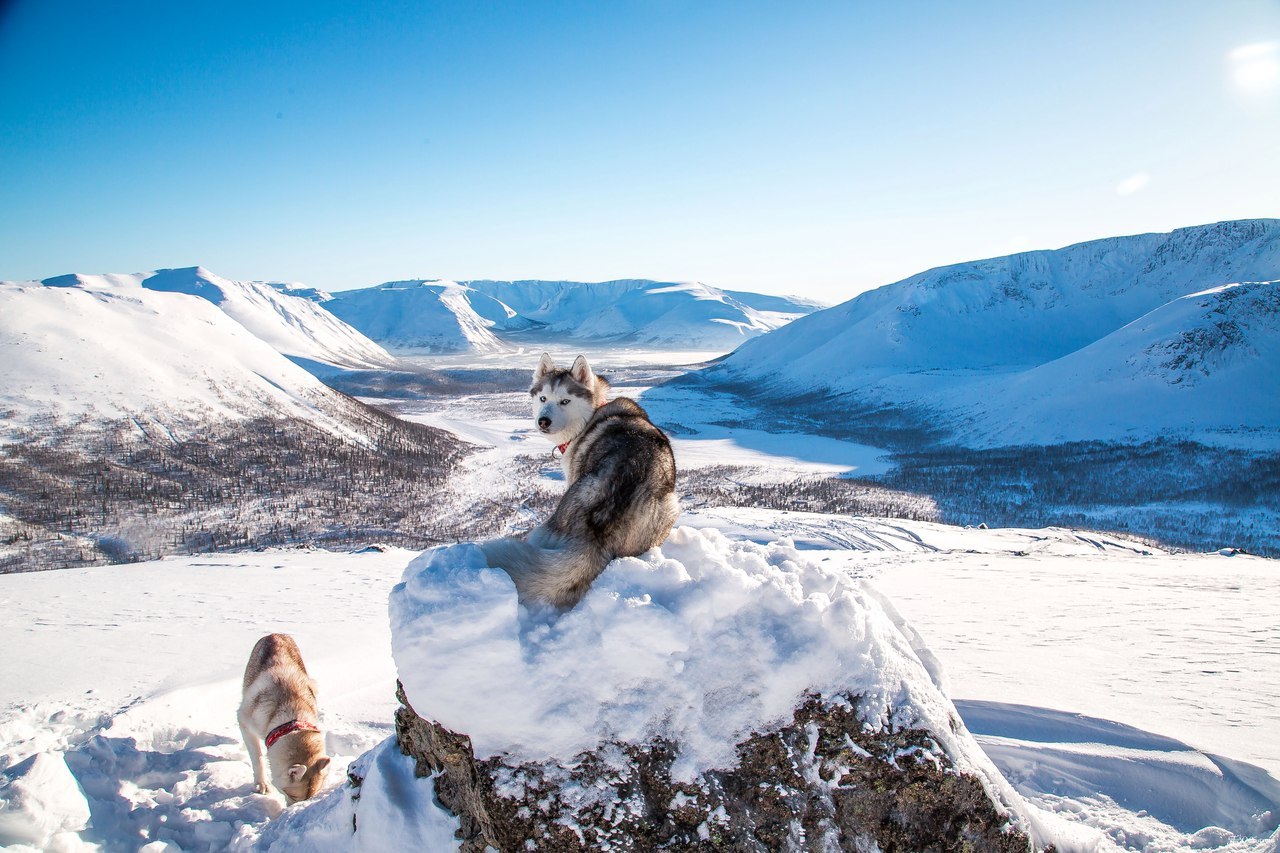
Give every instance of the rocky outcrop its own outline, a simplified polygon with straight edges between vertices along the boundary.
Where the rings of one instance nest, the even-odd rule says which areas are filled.
[[[606,743],[567,762],[508,763],[503,755],[476,759],[470,738],[417,715],[401,688],[395,726],[401,751],[415,759],[418,776],[434,775],[438,801],[460,818],[460,850],[479,853],[489,847],[502,851],[675,850],[1028,851],[1030,843],[991,802],[979,778],[956,771],[932,735],[922,729],[868,726],[859,710],[863,697],[806,695],[786,725],[753,735],[737,745],[737,764],[729,769],[707,770],[686,781],[673,772],[680,745],[659,737],[645,743]]]

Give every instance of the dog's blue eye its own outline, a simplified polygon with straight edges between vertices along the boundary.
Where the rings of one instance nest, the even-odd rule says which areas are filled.
[[[539,398],[540,402],[546,402],[546,398],[547,397],[543,396]]]
[[[560,401],[560,405],[568,405],[570,401],[569,399],[563,399]]]

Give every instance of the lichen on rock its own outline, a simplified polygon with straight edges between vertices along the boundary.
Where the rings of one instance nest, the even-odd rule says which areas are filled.
[[[990,800],[979,779],[951,768],[930,733],[917,729],[870,731],[857,714],[858,698],[806,696],[789,723],[773,731],[757,733],[737,745],[738,763],[731,769],[707,771],[694,782],[675,782],[671,773],[677,745],[660,738],[645,744],[607,743],[568,762],[508,763],[501,757],[475,758],[468,738],[418,716],[400,690],[395,730],[403,753],[415,759],[418,775],[434,775],[438,801],[460,818],[460,850],[479,853],[489,847],[502,851],[675,850],[781,851],[792,850],[971,851],[1027,852],[1030,842]]]

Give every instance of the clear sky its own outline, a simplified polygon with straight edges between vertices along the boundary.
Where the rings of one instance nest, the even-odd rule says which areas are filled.
[[[832,303],[935,265],[1232,218],[1280,216],[1280,0],[932,3],[677,0],[371,3],[0,0],[0,278],[42,278],[67,272],[124,272],[202,264],[227,277],[296,280],[335,291],[403,278],[697,279],[721,287],[806,295]]]

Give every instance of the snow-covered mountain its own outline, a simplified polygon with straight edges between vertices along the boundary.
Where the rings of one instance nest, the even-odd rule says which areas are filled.
[[[323,305],[337,316],[370,337],[393,348],[442,352],[491,351],[503,348],[508,340],[527,341],[534,333],[540,338],[698,349],[732,349],[745,340],[777,328],[820,307],[817,303],[793,298],[725,291],[697,282],[684,283],[624,280],[595,283],[559,281],[415,281],[391,282],[367,289],[338,293]]]
[[[395,360],[381,347],[319,306],[328,296],[325,292],[293,283],[227,280],[202,267],[161,270],[134,276],[144,289],[193,295],[211,302],[257,336],[285,355],[348,368],[375,368],[389,366]]]
[[[117,421],[130,418],[145,432],[152,426],[185,433],[211,421],[290,416],[306,418],[339,433],[348,402],[273,347],[275,342],[299,354],[336,356],[319,334],[343,328],[335,321],[311,323],[308,314],[278,314],[273,326],[270,311],[312,304],[296,297],[266,299],[267,288],[234,286],[203,271],[184,270],[145,275],[64,276],[40,282],[0,282],[0,407],[8,427]],[[262,311],[255,313],[253,300],[263,296]],[[381,350],[374,345],[365,349],[371,359]],[[353,347],[363,338],[349,337]],[[330,342],[343,342],[337,333]]]
[[[745,345],[705,375],[714,382],[749,383],[778,398],[825,392],[839,405],[915,408],[968,444],[987,445],[1079,439],[1144,439],[1176,431],[1206,440],[1233,441],[1246,431],[1280,431],[1276,370],[1280,348],[1280,326],[1274,318],[1276,279],[1280,277],[1280,220],[1244,220],[1187,228],[1167,233],[1114,238],[933,269],[817,313]]]

